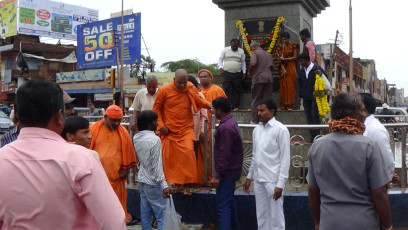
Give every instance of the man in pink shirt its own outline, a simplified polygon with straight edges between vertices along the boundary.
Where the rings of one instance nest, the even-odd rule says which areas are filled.
[[[303,52],[308,52],[310,58],[310,62],[315,62],[316,51],[316,47],[315,43],[311,40],[311,34],[309,30],[308,29],[304,29],[299,32],[299,35],[304,45],[303,50]]]
[[[63,129],[65,120],[64,111],[63,93],[60,87],[52,82],[37,80],[29,80],[18,89],[16,99],[16,112],[21,124],[21,131],[17,140],[0,149],[0,229],[57,229],[61,230],[90,229],[126,229],[124,220],[125,214],[111,186],[101,165],[88,149],[81,146],[68,143],[59,135]]]

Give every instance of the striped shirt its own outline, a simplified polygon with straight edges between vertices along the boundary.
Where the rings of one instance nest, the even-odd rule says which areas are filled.
[[[17,139],[18,135],[19,135],[20,131],[17,127],[18,126],[14,126],[14,127],[4,134],[1,138],[1,147],[5,146],[5,145],[10,143]]]
[[[152,131],[148,130],[144,130],[137,133],[133,138],[134,147],[139,161],[140,167],[138,174],[138,182],[139,182],[151,185],[160,185],[162,189],[168,187],[163,171],[162,160],[161,139]]]

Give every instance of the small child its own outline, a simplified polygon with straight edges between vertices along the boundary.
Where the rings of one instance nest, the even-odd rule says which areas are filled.
[[[92,136],[89,129],[89,122],[86,118],[79,116],[70,116],[66,118],[65,125],[61,135],[66,141],[75,143],[76,144],[80,145],[86,148],[89,148],[91,141]],[[97,152],[93,150],[89,150],[96,156],[99,160],[99,156]]]
[[[151,226],[153,214],[157,220],[157,230],[163,230],[164,211],[166,207],[166,198],[170,195],[170,190],[165,179],[162,164],[161,140],[155,133],[158,124],[157,122],[158,116],[154,111],[148,110],[140,112],[137,118],[137,125],[139,132],[134,135],[133,140],[135,150],[140,164],[140,168],[138,173],[139,191],[141,200],[140,203],[142,229],[152,229]]]

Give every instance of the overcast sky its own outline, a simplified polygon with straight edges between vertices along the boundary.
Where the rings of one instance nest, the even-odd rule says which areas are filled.
[[[151,0],[147,1],[133,0],[124,0],[124,9],[133,9],[133,12],[142,12],[142,34],[152,58],[160,65],[167,61],[175,61],[188,58],[195,59],[207,64],[216,63],[224,44],[224,11],[220,9],[210,0]],[[408,89],[408,75],[401,69],[407,63],[403,56],[407,54],[408,49],[405,41],[408,36],[408,31],[405,27],[407,22],[406,16],[408,7],[408,0],[381,1],[377,0],[354,0],[352,4],[353,10],[353,56],[365,59],[374,59],[376,63],[377,74],[380,79],[387,79],[388,83],[396,83],[398,88]],[[340,32],[343,38],[340,47],[344,52],[349,53],[349,30],[348,26],[349,0],[330,0],[330,6],[314,19],[314,41],[318,44],[334,42],[336,30]],[[62,2],[74,5],[78,5],[99,10],[99,16],[101,20],[109,18],[111,12],[121,11],[121,0],[108,1],[115,4],[108,4],[99,0],[61,0]],[[142,42],[142,54],[147,55],[147,50]]]

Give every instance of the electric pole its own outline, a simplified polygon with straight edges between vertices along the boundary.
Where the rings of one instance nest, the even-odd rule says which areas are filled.
[[[121,19],[121,31],[120,50],[120,70],[119,77],[120,95],[120,107],[122,108],[122,112],[124,109],[124,105],[123,107],[124,101],[123,82],[123,77],[124,68],[123,70],[124,56],[124,46],[123,42],[124,38],[124,13],[123,0],[122,0]]]
[[[331,85],[332,85],[332,89],[334,89],[330,94],[330,98],[332,102],[332,97],[335,96],[336,92],[336,84],[335,82],[333,86],[333,73],[336,71],[333,71],[334,67],[334,62],[335,48],[337,45],[338,33],[339,33],[337,29],[336,32],[336,33],[334,45],[330,44],[330,61],[328,71],[328,79]],[[336,79],[336,76],[334,76],[334,79]]]
[[[331,44],[330,47],[330,63],[328,71],[329,74],[328,79],[332,85],[333,74],[334,64],[335,47],[337,46],[338,33],[339,35],[338,29],[336,32],[335,41],[333,47]],[[332,86],[333,88],[333,85]]]

